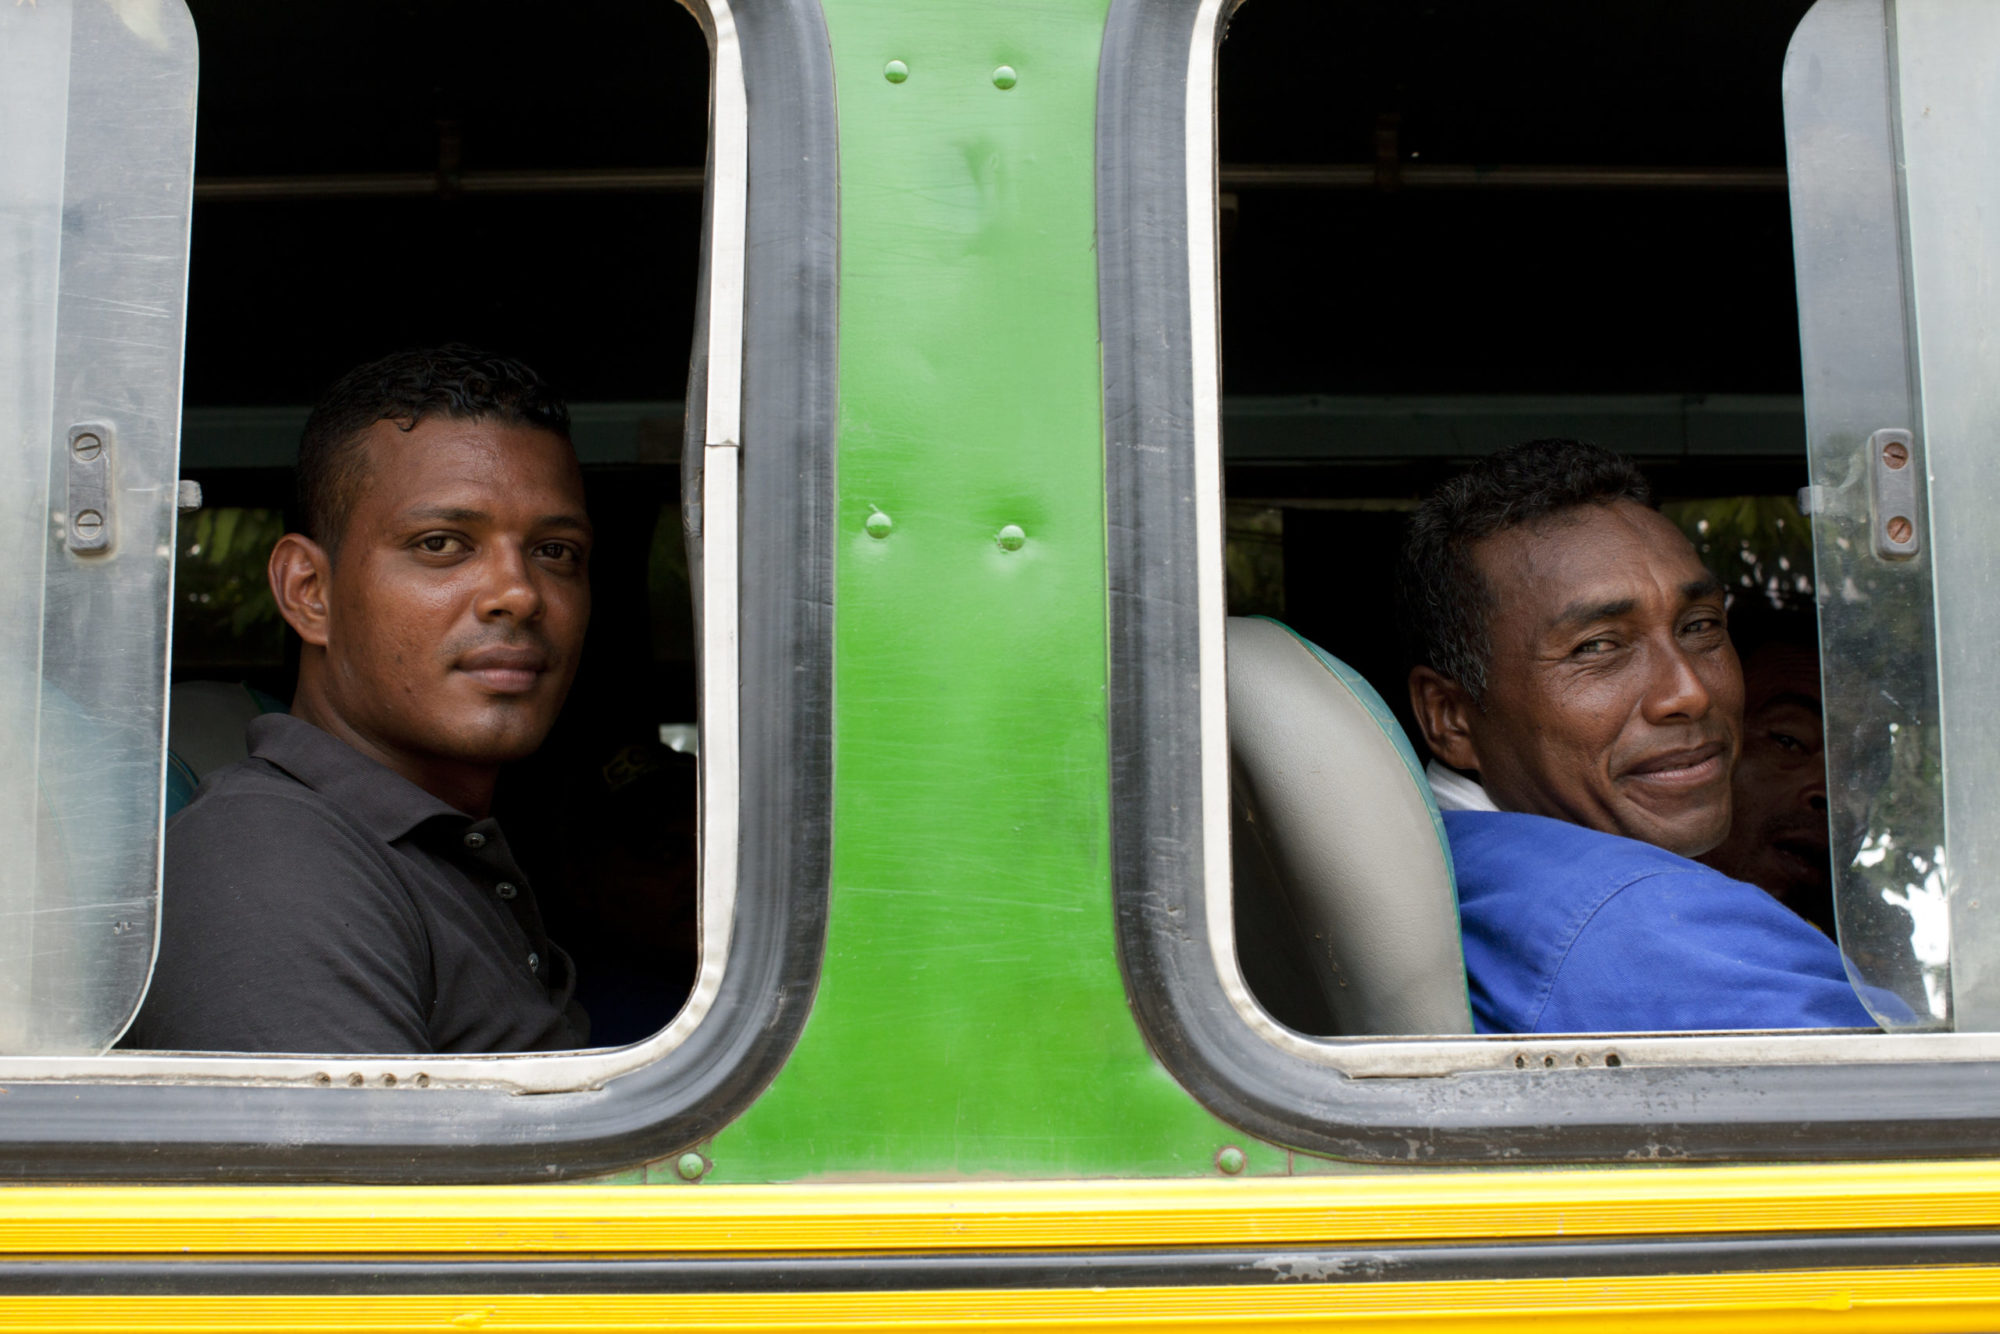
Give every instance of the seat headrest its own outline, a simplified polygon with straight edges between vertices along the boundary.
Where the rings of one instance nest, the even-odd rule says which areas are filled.
[[[1377,692],[1352,669],[1274,620],[1231,617],[1227,627],[1229,733],[1232,767],[1237,895],[1269,895],[1295,921],[1337,1035],[1454,1035],[1472,1032],[1449,847],[1444,827],[1414,750]],[[1256,970],[1246,957],[1245,971],[1255,985]]]

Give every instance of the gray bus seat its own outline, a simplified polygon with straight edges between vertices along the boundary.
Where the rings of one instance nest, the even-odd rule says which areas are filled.
[[[190,800],[201,779],[212,770],[248,757],[246,730],[249,721],[262,713],[283,710],[285,706],[273,697],[242,683],[215,681],[190,681],[173,684],[169,691],[167,785],[166,813],[170,818]]]
[[[1274,620],[1232,617],[1227,624],[1227,695],[1232,778],[1232,842],[1239,957],[1250,986],[1274,1017],[1299,1031],[1335,1035],[1458,1035],[1472,1033],[1449,848],[1436,806],[1410,743],[1378,694],[1353,670]]]

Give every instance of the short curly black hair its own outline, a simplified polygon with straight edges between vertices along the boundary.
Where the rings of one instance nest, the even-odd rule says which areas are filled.
[[[299,516],[304,532],[332,556],[337,550],[356,501],[364,471],[359,441],[377,421],[394,420],[407,432],[424,419],[489,420],[535,427],[569,440],[571,422],[566,404],[536,372],[518,360],[461,344],[399,351],[348,371],[322,396],[306,423],[298,455],[295,478]]]
[[[1494,598],[1472,557],[1473,546],[1487,537],[1573,509],[1625,500],[1657,508],[1649,482],[1629,459],[1594,444],[1571,439],[1538,439],[1502,450],[1445,482],[1421,504],[1408,525],[1397,578],[1398,609],[1410,662],[1429,667],[1464,687],[1476,703],[1484,699],[1491,651],[1488,621]]]

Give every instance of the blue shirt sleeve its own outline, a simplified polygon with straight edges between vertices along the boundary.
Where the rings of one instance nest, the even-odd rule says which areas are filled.
[[[1760,890],[1693,867],[1641,875],[1604,900],[1578,932],[1558,966],[1533,1032],[1640,1031],[1875,1027],[1875,1022],[1853,992],[1837,946]]]

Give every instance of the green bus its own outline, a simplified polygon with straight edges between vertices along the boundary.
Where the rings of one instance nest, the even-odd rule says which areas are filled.
[[[2000,671],[1986,631],[2000,311],[2000,8],[1975,0],[1786,0],[1765,5],[1154,0],[713,0],[557,9],[523,0],[16,0],[0,16],[0,813],[0,1327],[32,1329],[1525,1328],[1992,1329],[2000,1320],[2000,929],[1983,925],[1985,860],[2000,857]],[[569,392],[600,541],[590,662],[553,740],[502,792],[599,1020],[590,1050],[472,1057],[144,1052],[119,1045],[152,969],[164,816],[287,690],[286,641],[260,581],[305,403],[344,365],[391,346],[463,336],[521,353]],[[1880,1031],[1476,1036],[1467,1010],[1449,863],[1401,723],[1385,569],[1414,498],[1466,459],[1543,435],[1588,436],[1638,457],[1739,597],[1810,597],[1819,614],[1837,929],[1855,981],[1901,998]]]

